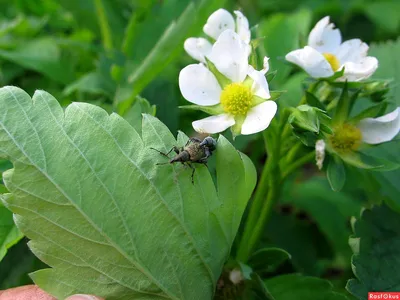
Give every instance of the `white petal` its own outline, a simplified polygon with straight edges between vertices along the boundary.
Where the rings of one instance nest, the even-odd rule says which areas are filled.
[[[217,41],[213,45],[211,53],[208,58],[213,62],[218,70],[233,82],[242,82],[245,78],[247,74],[248,66],[248,45],[241,40],[238,34],[231,30],[225,30],[219,37]]]
[[[347,62],[352,62],[356,63],[360,61],[367,56],[367,53],[369,48],[367,44],[363,42],[359,39],[354,39],[343,42],[338,49],[335,55],[339,60],[341,64],[343,64]]]
[[[309,75],[315,78],[321,78],[333,76],[334,72],[331,66],[328,62],[323,55],[316,50],[308,46],[307,46],[302,49],[295,50],[291,52],[286,55],[286,60],[295,64],[299,66],[305,70]]]
[[[366,57],[358,63],[348,62],[343,65],[344,69],[345,68],[344,74],[345,75],[338,79],[338,81],[342,81],[347,80],[351,82],[360,81],[368,78],[375,72],[378,67],[378,60],[374,57]]]
[[[189,38],[185,40],[184,44],[184,48],[187,53],[194,59],[199,61],[205,63],[205,56],[209,55],[211,51],[212,47],[212,45],[209,41],[204,38]]]
[[[269,99],[270,95],[268,83],[266,79],[265,74],[263,71],[264,70],[260,71],[255,70],[252,66],[249,65],[248,72],[249,77],[253,79],[252,91],[255,95],[260,97],[264,99]]]
[[[377,144],[390,141],[399,133],[400,129],[400,106],[397,109],[390,113],[380,117],[376,118],[368,118],[361,120],[357,126],[362,132],[362,138],[365,143],[372,144]]]
[[[269,125],[276,113],[277,109],[277,104],[273,101],[266,101],[250,109],[247,114],[246,118],[242,126],[241,130],[241,134],[246,135],[256,133],[265,130]]]
[[[239,11],[234,11],[234,12],[236,15],[236,31],[239,35],[242,40],[246,43],[250,43],[251,37],[251,32],[250,32],[248,19]]]
[[[317,23],[310,33],[308,39],[308,45],[312,47],[318,51],[322,53],[334,53],[341,43],[341,34],[339,29],[334,29],[334,24],[329,23],[329,16],[326,16]]]
[[[269,58],[265,56],[263,60],[263,67],[262,71],[264,72],[265,75],[269,70]]]
[[[217,40],[221,33],[226,30],[228,29],[235,30],[235,23],[233,17],[229,12],[224,9],[218,9],[218,10],[211,14],[203,28],[203,31],[209,36]]]
[[[218,104],[220,101],[221,88],[217,80],[213,74],[202,64],[192,64],[182,69],[179,75],[179,86],[182,94],[184,98],[190,102],[200,105],[207,106]]]
[[[227,114],[220,114],[222,115],[217,115],[208,117],[203,119],[192,122],[192,127],[193,125],[194,130],[200,133],[207,133],[212,134],[221,132],[234,125],[235,121],[233,117]]]

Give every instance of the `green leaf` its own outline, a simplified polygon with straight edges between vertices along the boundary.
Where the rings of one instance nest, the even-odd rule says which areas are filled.
[[[131,126],[139,133],[141,133],[142,121],[142,115],[144,114],[148,114],[154,116],[155,116],[156,112],[156,107],[155,105],[151,105],[147,100],[139,96],[137,96],[134,104],[124,116],[124,119],[128,121]]]
[[[350,279],[347,284],[346,289],[360,300],[368,299],[368,292],[379,291],[387,292],[400,290],[400,274],[398,271],[400,267],[400,215],[391,210],[386,206],[376,206],[371,209],[364,210],[359,218],[355,222],[353,226],[354,234],[349,241],[354,254],[352,258],[352,268],[356,279]]]
[[[255,272],[272,272],[276,270],[280,265],[291,258],[290,254],[286,251],[282,249],[278,248],[274,248],[264,248],[257,251],[253,253],[249,260],[249,264]]]
[[[323,299],[326,300],[347,300],[346,296],[333,291],[333,286],[329,281],[314,277],[304,276],[296,274],[288,274],[279,276],[266,280],[265,283],[267,287],[276,300],[291,300],[296,299],[319,300]]]
[[[26,239],[22,239],[15,245],[11,249],[0,263],[0,290],[12,288],[33,283],[31,278],[29,277],[29,273],[36,271],[47,266],[38,259],[34,255],[30,250],[27,245]]]
[[[269,62],[272,70],[279,70],[274,80],[279,84],[283,83],[290,73],[292,66],[285,61],[284,55],[293,50],[300,48],[300,38],[308,35],[311,18],[311,14],[309,10],[301,10],[292,14],[282,14],[284,13],[275,14],[261,21],[257,29],[257,37],[266,37],[263,41],[264,49],[260,55],[270,57]]]
[[[186,9],[176,21],[173,21],[160,38],[156,44],[141,63],[130,75],[128,81],[131,86],[132,84],[134,89],[133,94],[135,95],[139,94],[147,84],[151,82],[167,65],[181,53],[183,52],[183,42],[196,28],[202,26],[210,14],[215,10],[220,7],[225,0],[212,1],[210,0],[203,0],[196,5],[194,2],[190,2]]]
[[[332,156],[332,159],[330,159],[327,170],[327,177],[329,182],[332,189],[333,190],[337,192],[341,190],[343,187],[345,183],[346,179],[346,174],[344,165],[341,159],[335,155],[336,156]]]
[[[255,170],[249,159],[242,155],[222,136],[218,140],[216,155],[217,189],[206,166],[197,165],[193,185],[191,181],[191,169],[180,165],[156,165],[169,160],[149,147],[166,152],[178,143],[166,126],[152,116],[144,115],[141,136],[122,118],[115,114],[109,115],[99,107],[84,103],[73,103],[64,111],[54,97],[43,91],[37,91],[32,99],[23,90],[13,87],[5,87],[0,90],[0,110],[2,114],[0,125],[1,154],[13,163],[14,168],[3,173],[10,194],[3,194],[1,199],[15,215],[16,224],[30,239],[30,248],[39,258],[51,267],[31,274],[35,283],[54,296],[63,299],[72,294],[80,293],[95,294],[108,299],[211,299],[224,263],[228,255],[248,199],[255,184]]]
[[[24,67],[38,72],[46,76],[50,79],[65,84],[69,83],[75,78],[70,64],[66,58],[61,55],[61,51],[55,40],[48,38],[42,38],[40,39],[36,39],[29,42],[25,43],[13,51],[3,50],[0,49],[0,57],[13,62]]]
[[[313,222],[315,222],[319,230],[324,234],[337,255],[342,257],[346,257],[350,255],[350,250],[348,246],[348,237],[351,233],[348,227],[348,220],[359,212],[361,208],[361,203],[359,199],[350,196],[343,192],[339,193],[332,191],[328,183],[324,178],[318,177],[313,177],[312,179],[305,181],[289,183],[285,187],[281,203],[289,207],[293,207],[294,212],[305,212]],[[295,252],[291,251],[294,261],[299,255],[303,255],[301,248]],[[347,264],[337,267],[348,268]]]
[[[379,27],[387,31],[392,33],[396,33],[399,28],[400,24],[400,20],[398,14],[400,7],[400,3],[395,0],[386,0],[382,1],[369,3],[366,3],[362,6],[364,9],[367,16]]]
[[[12,213],[0,203],[0,262],[6,254],[8,249],[17,243],[23,236],[23,235],[17,228],[14,223]]]

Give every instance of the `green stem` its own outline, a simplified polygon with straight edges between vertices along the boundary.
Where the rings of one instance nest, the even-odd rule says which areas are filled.
[[[296,145],[292,151],[290,151],[282,165],[284,171],[282,175],[280,166],[281,158],[281,141],[286,139],[290,132],[290,127],[287,123],[287,119],[290,113],[290,110],[284,110],[275,134],[271,128],[263,132],[264,141],[266,146],[268,157],[263,169],[253,200],[244,228],[237,252],[237,261],[247,262],[254,249],[257,245],[260,239],[274,207],[279,198],[284,179],[292,172],[307,162],[314,158],[314,151],[295,161],[297,155],[301,148],[301,145]],[[320,83],[320,80],[309,86],[308,91],[313,93]],[[268,131],[273,133],[272,139],[269,138]],[[305,96],[299,105],[305,103]]]
[[[113,48],[113,44],[112,39],[111,32],[102,0],[95,0],[95,3],[97,15],[98,19],[103,42],[103,45],[106,50],[112,50]]]
[[[254,229],[260,227],[259,221],[263,213],[265,216],[265,209],[266,203],[265,198],[267,194],[270,195],[273,188],[271,188],[271,179],[279,177],[279,171],[277,173],[276,166],[279,170],[279,154],[280,137],[279,132],[275,137],[272,129],[271,131],[264,131],[263,134],[264,140],[266,144],[268,156],[266,163],[264,166],[261,177],[256,190],[253,202],[251,206],[249,214],[246,220],[245,228],[241,239],[237,254],[237,259],[244,262],[247,261],[255,245],[254,237]],[[268,201],[269,195],[267,201]]]
[[[313,151],[308,153],[302,157],[296,160],[290,165],[283,168],[286,171],[282,172],[282,176],[281,180],[283,181],[287,176],[305,164],[312,161],[314,158],[315,160],[315,151]]]

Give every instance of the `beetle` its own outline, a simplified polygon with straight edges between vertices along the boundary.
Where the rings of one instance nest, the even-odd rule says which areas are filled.
[[[216,149],[217,143],[215,139],[209,136],[201,140],[194,137],[188,139],[187,143],[182,147],[173,146],[171,150],[166,153],[163,152],[154,148],[150,149],[157,151],[162,155],[171,159],[166,163],[157,163],[157,165],[171,164],[179,162],[190,167],[192,169],[191,180],[194,185],[194,177],[195,169],[192,163],[196,163],[203,164],[207,166],[208,159]],[[177,154],[172,158],[170,158],[169,155],[173,151]]]

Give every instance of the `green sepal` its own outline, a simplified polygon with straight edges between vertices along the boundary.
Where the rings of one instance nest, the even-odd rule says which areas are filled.
[[[276,91],[270,91],[270,98],[266,100],[276,100],[283,94],[287,92],[285,91],[280,91],[274,90]]]
[[[228,85],[232,83],[231,80],[230,80],[218,70],[212,62],[206,57],[205,58],[208,69],[213,73],[222,89],[223,89]]]
[[[360,90],[357,90],[353,95],[349,96],[348,85],[346,81],[345,83],[342,92],[339,98],[339,100],[336,106],[336,108],[333,119],[333,124],[342,124],[349,118],[350,112],[356,100],[359,96]]]
[[[331,119],[326,113],[326,112],[318,108],[307,105],[301,105],[294,109],[293,109],[291,114],[288,119],[289,124],[294,128],[299,130],[303,130],[313,132],[318,134],[321,130],[327,133],[331,134],[332,130],[330,127],[330,123]]]
[[[325,111],[326,111],[326,108],[324,104],[313,94],[307,91],[305,92],[306,100],[306,101],[308,105],[316,107]]]
[[[294,109],[293,111],[290,115],[288,119],[288,123],[294,128],[307,131],[310,131],[315,133],[319,133],[320,124],[319,121],[317,113],[311,106],[307,105],[301,105]]]
[[[337,192],[341,190],[343,187],[345,183],[346,177],[346,171],[343,162],[340,157],[336,156],[337,155],[332,155],[327,168],[327,177],[332,190]]]
[[[345,68],[343,67],[342,69],[334,73],[331,77],[325,78],[321,78],[321,79],[330,83],[331,84],[335,84],[336,79],[337,79],[343,76],[344,74]]]
[[[275,71],[268,72],[266,75],[266,79],[269,84],[274,78],[275,78],[277,74],[277,70],[273,70]]]
[[[386,96],[390,89],[388,84],[392,81],[390,80],[374,80],[376,81],[369,82],[364,85],[360,95],[362,97],[369,97],[372,101],[377,102],[381,102],[386,99]]]
[[[210,106],[206,106],[192,105],[179,106],[179,108],[183,109],[192,110],[196,110],[205,112],[211,115],[217,115],[225,113],[223,109],[221,104],[217,104],[217,105]]]
[[[321,139],[318,135],[312,132],[299,130],[293,128],[293,133],[305,146],[310,147],[314,147],[317,140],[320,139]]]
[[[241,132],[242,126],[245,120],[246,116],[235,116],[235,123],[232,127],[231,125],[231,130],[233,138],[234,140],[239,134],[240,136]]]
[[[370,107],[361,112],[357,115],[351,118],[349,121],[353,123],[356,123],[363,119],[368,118],[374,118],[384,113],[387,107],[388,103],[386,102],[382,102],[378,104]]]
[[[358,152],[354,153],[345,155],[340,155],[345,162],[358,168],[381,172],[390,171],[396,170],[400,168],[400,164],[399,163],[380,158],[371,155],[363,152]]]
[[[368,80],[370,81],[351,82],[347,82],[347,87],[350,89],[361,89],[360,97],[367,97],[371,98],[375,102],[379,102],[385,99],[386,94],[389,90],[389,85],[392,80]],[[346,82],[328,82],[331,86],[339,88],[343,88]]]

